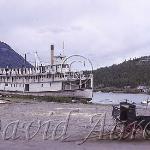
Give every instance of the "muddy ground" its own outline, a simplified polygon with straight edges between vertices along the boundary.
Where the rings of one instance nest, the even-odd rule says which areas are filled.
[[[117,149],[136,149],[136,150],[144,148],[145,150],[150,148],[150,140],[139,139],[129,140],[109,140],[109,134],[114,126],[115,122],[112,118],[111,114],[112,110],[112,106],[108,105],[84,104],[57,103],[47,102],[39,102],[31,100],[18,100],[12,99],[8,103],[0,104],[0,118],[1,122],[0,139],[0,150],[35,150],[42,150],[40,149],[48,150],[52,149],[53,150],[81,150],[101,150],[106,149],[110,150]],[[139,107],[137,111],[138,115],[146,115],[150,114],[150,109],[145,107]],[[95,129],[94,127],[99,119],[99,121]],[[92,135],[88,134],[93,130]],[[69,119],[69,112],[73,112],[70,115]],[[106,118],[104,123],[105,114],[106,112]],[[86,137],[90,136],[86,141]],[[102,133],[105,133],[102,138]],[[101,127],[105,124],[104,128]]]

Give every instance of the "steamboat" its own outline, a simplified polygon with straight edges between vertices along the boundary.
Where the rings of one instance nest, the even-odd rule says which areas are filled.
[[[33,96],[60,97],[69,97],[73,99],[82,99],[91,100],[93,95],[93,76],[92,72],[87,72],[81,71],[77,72],[71,70],[71,64],[67,63],[68,57],[67,57],[63,55],[54,56],[54,45],[51,45],[50,53],[51,57],[50,64],[48,65],[35,65],[34,67],[26,68],[28,67],[14,68],[0,68],[0,94],[3,95]]]

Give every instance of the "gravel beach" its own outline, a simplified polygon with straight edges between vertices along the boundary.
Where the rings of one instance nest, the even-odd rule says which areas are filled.
[[[105,122],[106,126],[103,130],[110,131],[114,124],[114,122],[111,116],[112,106],[110,105],[86,104],[57,103],[47,102],[40,102],[28,100],[13,100],[4,104],[0,104],[1,129],[0,136],[0,150],[21,150],[42,150],[40,149],[49,150],[58,150],[62,149],[67,150],[67,149],[72,150],[83,150],[114,149],[125,149],[129,148],[138,150],[144,148],[145,150],[150,148],[150,141],[148,140],[120,141],[114,141],[107,139],[99,139],[100,132],[103,129],[100,126],[103,121],[104,114],[106,113],[106,118]],[[149,107],[146,111],[145,107],[138,109],[138,114],[150,114],[150,110]],[[100,120],[100,124],[97,124],[97,126],[87,140],[85,139],[89,134],[98,120]],[[15,134],[13,133],[15,130]]]

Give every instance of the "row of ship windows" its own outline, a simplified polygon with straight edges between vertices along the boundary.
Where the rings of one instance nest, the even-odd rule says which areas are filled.
[[[28,68],[14,69],[6,69],[8,68],[4,69],[0,69],[0,72],[3,72],[1,73],[6,72],[12,72],[12,71],[16,72],[20,73],[18,72],[23,72],[24,71],[25,72],[30,71],[28,72],[32,71],[41,70],[41,71],[47,69],[49,69],[49,67],[45,67],[42,66],[38,67],[34,68],[36,67],[33,68]]]
[[[24,87],[24,84],[11,84],[5,83],[5,86],[9,86],[10,85],[12,87]]]
[[[13,79],[38,79],[43,78],[41,79],[46,78],[51,78],[52,76],[50,75],[46,75],[48,76],[35,76],[31,77],[33,76],[29,77],[10,77]],[[56,77],[63,78],[67,76],[68,75],[57,75],[53,76],[53,77]],[[7,79],[8,80],[11,78],[9,77],[0,77],[1,81],[3,78],[3,80]]]
[[[34,68],[36,67],[31,68],[27,68],[15,69],[10,69],[4,68],[6,69],[0,69],[0,72],[3,72],[1,73],[11,71],[18,72],[26,71],[24,72],[28,71],[32,71],[41,70],[46,70],[51,68],[52,70],[53,68],[53,66],[40,66],[38,67]],[[63,68],[69,68],[69,65],[67,64],[63,64],[61,65],[57,65],[54,67],[59,68],[61,68],[62,65],[62,69]]]
[[[5,83],[5,86],[9,86],[10,85],[12,87],[24,87],[24,84],[11,84]],[[44,87],[43,83],[42,85],[41,83],[41,87]],[[51,83],[49,83],[49,84],[51,88]]]

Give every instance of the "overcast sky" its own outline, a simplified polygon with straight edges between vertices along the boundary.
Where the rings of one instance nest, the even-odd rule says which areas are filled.
[[[51,43],[54,43],[56,48],[57,54],[61,53],[63,40],[65,43],[65,54],[67,55],[78,54],[83,55],[91,59],[95,68],[103,66],[111,65],[115,63],[119,63],[127,59],[146,55],[150,55],[150,0],[0,0],[0,40],[8,43],[11,47],[22,55],[27,51],[30,58],[36,50],[43,61],[48,62],[50,55],[49,51]]]

